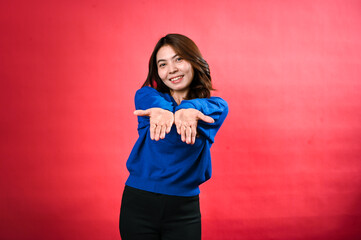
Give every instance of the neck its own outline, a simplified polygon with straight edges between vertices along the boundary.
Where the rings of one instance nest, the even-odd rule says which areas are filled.
[[[182,101],[183,100],[185,99],[188,93],[188,90],[184,91],[171,91],[171,94],[174,99],[177,103],[179,105]]]

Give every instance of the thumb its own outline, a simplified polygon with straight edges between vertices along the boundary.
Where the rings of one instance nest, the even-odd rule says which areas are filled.
[[[198,115],[198,119],[208,123],[213,123],[216,121],[211,117],[207,116],[202,113],[199,113]]]
[[[134,111],[134,115],[139,116],[150,116],[150,110],[148,109],[146,110],[138,110]]]

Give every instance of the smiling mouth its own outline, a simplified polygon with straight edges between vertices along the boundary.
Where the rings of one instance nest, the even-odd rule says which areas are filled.
[[[181,79],[185,76],[184,75],[180,75],[182,76],[178,76],[173,78],[168,79],[172,82],[176,82],[176,81]]]

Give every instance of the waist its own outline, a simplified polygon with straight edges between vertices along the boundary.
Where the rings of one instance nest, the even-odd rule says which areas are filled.
[[[187,183],[183,181],[166,181],[170,179],[146,179],[139,177],[130,174],[125,184],[126,186],[154,194],[160,194],[176,196],[188,197],[197,196],[200,192],[199,188],[199,184],[195,183],[191,184],[192,183]]]

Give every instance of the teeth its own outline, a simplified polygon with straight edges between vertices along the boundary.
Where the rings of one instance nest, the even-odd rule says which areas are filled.
[[[179,79],[183,77],[181,76],[178,77],[170,79],[170,81],[174,81]]]

